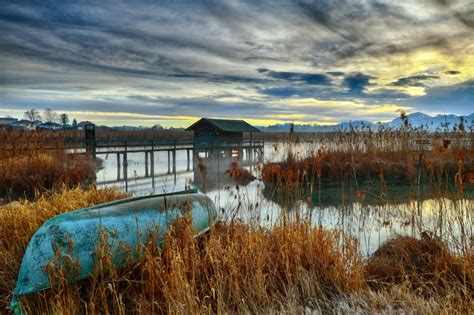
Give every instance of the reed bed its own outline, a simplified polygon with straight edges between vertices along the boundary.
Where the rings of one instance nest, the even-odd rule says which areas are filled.
[[[4,312],[12,290],[14,288],[16,279],[23,254],[29,241],[37,229],[47,220],[59,214],[128,196],[129,195],[120,192],[116,189],[103,189],[97,190],[93,187],[86,190],[79,187],[71,189],[64,186],[58,191],[45,193],[41,194],[37,200],[31,201],[24,199],[10,203],[0,209],[0,305],[1,303],[0,312]]]
[[[394,236],[368,257],[362,256],[359,242],[343,229],[327,229],[312,222],[294,205],[286,204],[288,212],[272,228],[264,228],[257,222],[243,223],[238,220],[216,224],[201,238],[194,238],[190,218],[186,216],[176,221],[163,239],[163,246],[158,248],[155,234],[151,231],[140,261],[121,268],[112,268],[108,243],[97,249],[102,256],[93,278],[70,284],[61,268],[50,270],[52,278],[58,280],[51,289],[20,298],[27,314],[87,314],[244,313],[439,313],[466,314],[474,309],[474,242],[472,234],[472,208],[459,201],[450,215],[445,215],[446,184],[463,199],[463,190],[474,182],[473,168],[474,154],[471,147],[462,147],[464,136],[452,135],[450,144],[445,143],[445,135],[432,135],[434,148],[414,150],[409,144],[414,133],[399,131],[376,135],[371,133],[335,133],[330,143],[317,139],[300,139],[294,135],[289,136],[291,150],[282,162],[264,163],[260,170],[264,180],[278,188],[273,191],[299,201],[307,200],[306,191],[320,190],[323,185],[336,182],[341,187],[340,196],[345,198],[347,185],[356,185],[355,192],[362,214],[368,215],[367,194],[361,187],[364,182],[376,182],[381,186],[380,195],[387,191],[389,181],[414,187],[415,197],[419,183],[424,181],[433,188],[432,195],[440,205],[438,218],[441,230],[426,231],[418,201],[413,210],[401,215],[411,224],[419,226],[417,236]],[[46,220],[61,213],[127,196],[114,189],[72,188],[63,185],[57,190],[44,189],[35,200],[24,199],[10,203],[0,209],[0,313],[6,313],[26,245],[37,228]],[[247,203],[243,189],[237,188],[237,211],[256,212],[260,206]],[[233,164],[227,172],[229,177],[246,182],[253,179],[252,175]],[[28,163],[16,156],[1,159],[10,171],[27,167]],[[32,148],[30,158],[45,152]],[[447,227],[462,226],[459,235]],[[304,155],[297,152],[300,145],[307,149]],[[205,178],[206,169],[200,162],[199,167]],[[58,183],[69,183],[62,177],[58,177]],[[34,168],[45,168],[41,163]],[[456,247],[455,240],[463,241]],[[347,215],[345,207],[340,213]]]
[[[67,149],[67,132],[41,131],[0,131],[0,141],[1,145],[0,156],[0,198],[9,201],[24,198],[32,199],[44,192],[58,189],[65,185],[71,187],[80,185],[87,186],[95,180],[96,164],[89,156],[77,154],[68,154]]]
[[[95,163],[89,157],[82,155],[69,155],[62,152],[53,153],[41,153],[24,156],[9,157],[0,161],[0,198],[7,200],[14,200],[20,198],[26,198],[33,199],[42,192],[59,189],[61,186],[66,185],[70,187],[81,185],[86,186],[94,181],[95,177],[96,167]]]
[[[362,312],[419,311],[449,311],[455,313],[465,313],[474,306],[474,266],[473,253],[455,254],[441,241],[427,234],[419,239],[398,237],[390,241],[366,260],[361,256],[357,241],[339,230],[327,230],[302,221],[279,225],[270,229],[238,223],[215,225],[205,236],[194,238],[189,216],[176,221],[164,238],[164,245],[157,248],[154,234],[150,232],[148,242],[139,262],[122,268],[112,268],[107,243],[97,250],[103,256],[93,278],[76,283],[69,283],[59,269],[50,271],[58,282],[51,289],[20,299],[28,314],[127,313],[159,314],[166,313],[264,313],[316,311],[321,312],[349,312],[357,309]],[[6,312],[24,250],[34,231],[46,220],[57,214],[126,196],[114,189],[90,190],[65,188],[59,192],[44,194],[35,202],[24,200],[8,204],[0,213],[0,250],[2,262],[0,266],[1,309]]]
[[[391,139],[385,134],[365,134],[354,133],[341,135],[333,142],[325,142],[314,139],[301,142],[298,135],[294,135],[292,140],[286,150],[286,157],[281,161],[263,161],[261,168],[262,179],[269,184],[286,185],[287,188],[318,184],[337,185],[344,181],[351,182],[356,185],[368,182],[386,182],[407,185],[427,182],[438,186],[447,182],[456,183],[456,187],[462,189],[464,184],[469,185],[474,184],[474,148],[470,142],[461,141],[458,134],[450,135],[443,139],[439,136],[433,136],[429,145],[418,146],[414,147],[413,142],[417,136],[413,133],[403,133]],[[275,151],[282,151],[278,146],[274,145]],[[463,135],[463,140],[471,135]]]

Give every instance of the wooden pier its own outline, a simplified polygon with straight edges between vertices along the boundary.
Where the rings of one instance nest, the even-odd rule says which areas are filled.
[[[241,166],[248,166],[252,167],[257,160],[263,158],[264,142],[262,139],[245,139],[235,142],[224,142],[218,141],[196,144],[193,139],[117,139],[97,139],[93,142],[89,142],[85,141],[86,154],[94,157],[99,157],[107,155],[115,155],[117,163],[117,176],[115,181],[109,181],[110,183],[115,182],[125,182],[125,190],[128,190],[129,172],[129,154],[136,153],[144,154],[144,176],[133,178],[140,179],[151,178],[152,187],[155,187],[155,176],[160,175],[172,175],[176,178],[178,173],[193,171],[198,164],[200,159],[210,167],[216,162],[222,167],[229,167],[232,160],[238,160]],[[157,174],[155,171],[155,166],[157,162],[157,152],[168,152],[165,156],[168,171],[164,174]],[[181,170],[178,172],[176,168],[176,159],[178,151],[186,151],[186,171]]]

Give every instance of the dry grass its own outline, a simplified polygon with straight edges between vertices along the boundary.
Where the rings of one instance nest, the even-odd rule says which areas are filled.
[[[88,156],[75,154],[68,154],[65,149],[68,132],[42,131],[0,131],[0,141],[2,145],[0,152],[0,197],[8,201],[23,198],[31,199],[43,192],[57,189],[65,185],[71,187],[81,185],[88,186],[95,178],[96,166],[93,160]]]
[[[281,304],[291,295],[298,298],[298,302],[303,305],[312,297],[324,301],[340,295],[359,291],[364,287],[362,259],[358,252],[357,244],[337,231],[327,231],[302,224],[266,230],[261,228],[250,228],[244,225],[217,225],[202,239],[193,238],[189,218],[183,218],[174,225],[167,235],[162,249],[152,246],[150,242],[139,264],[99,275],[78,285],[58,285],[53,289],[22,299],[26,309],[33,314],[40,310],[45,313],[75,313],[79,312],[102,313],[140,312],[145,313],[161,313],[258,312]],[[35,230],[47,219],[60,213],[123,196],[114,190],[65,190],[41,197],[35,202],[23,201],[9,204],[0,213],[0,233],[2,261],[0,276],[2,284],[1,300],[4,311],[14,286],[23,251]]]
[[[154,234],[150,233],[148,242],[140,262],[123,268],[110,270],[110,255],[107,244],[98,250],[103,257],[94,277],[76,284],[60,283],[55,288],[21,298],[27,313],[62,314],[137,313],[150,314],[173,313],[275,313],[284,311],[292,313],[317,310],[321,312],[335,311],[386,312],[445,312],[464,313],[474,305],[473,272],[474,268],[472,256],[460,256],[450,252],[442,242],[427,236],[421,239],[397,238],[389,242],[366,261],[361,256],[356,242],[338,231],[312,227],[305,223],[295,223],[267,229],[239,224],[214,226],[208,234],[198,239],[194,239],[189,217],[184,217],[176,222],[166,235],[163,248],[158,247]],[[25,201],[10,203],[0,213],[0,248],[2,262],[0,267],[1,309],[5,311],[13,290],[23,251],[35,230],[47,219],[61,213],[122,197],[116,190],[86,190],[78,189],[67,189],[40,197],[36,202]]]
[[[263,165],[261,172],[263,180],[267,183],[278,184],[284,184],[288,187],[298,187],[318,181],[333,184],[345,181],[351,181],[357,184],[382,181],[409,185],[418,181],[423,181],[436,185],[440,185],[446,181],[452,182],[457,181],[457,185],[470,184],[474,183],[473,179],[474,173],[474,149],[447,149],[437,148],[433,151],[413,150],[361,150],[321,149],[310,152],[304,156],[296,155],[289,151],[285,160],[280,162],[268,162]]]
[[[316,311],[320,313],[334,312],[339,313],[467,313],[474,308],[474,261],[472,251],[453,252],[451,245],[425,233],[421,238],[397,237],[388,242],[366,260],[361,256],[357,242],[340,231],[311,226],[302,218],[295,222],[285,221],[269,229],[244,224],[216,225],[204,236],[198,239],[193,238],[189,218],[185,217],[177,221],[165,236],[163,247],[155,247],[156,236],[152,233],[139,263],[120,268],[110,268],[110,255],[107,244],[97,249],[102,255],[101,264],[92,278],[75,284],[61,282],[52,289],[21,298],[27,313],[60,314],[138,313],[149,314],[176,313],[300,313]],[[403,146],[409,140],[407,133],[399,133],[399,138],[390,138],[394,133],[375,135],[368,134],[335,134],[346,149],[325,149],[306,156],[289,155],[285,162],[264,165],[262,175],[266,181],[280,184],[283,191],[292,187],[299,188],[308,183],[314,184],[318,180],[344,180],[358,183],[375,179],[381,182],[391,179],[413,185],[419,181],[420,173],[433,187],[448,181],[461,191],[470,181],[474,156],[473,150],[436,147],[432,152],[412,150]],[[34,231],[46,220],[61,213],[125,196],[115,190],[101,190],[63,187],[60,191],[44,193],[34,202],[25,200],[8,204],[0,212],[0,312],[7,312],[7,304],[11,298],[23,252]],[[240,178],[248,175],[235,166],[228,170],[229,177]],[[16,165],[10,162],[10,170],[27,167],[27,163],[15,156]],[[460,237],[467,237],[472,224],[459,215],[454,220],[463,220],[467,232]],[[362,137],[366,137],[362,147],[355,147]],[[206,175],[207,170],[200,162],[199,168]],[[57,270],[51,270],[57,275],[62,274]]]
[[[453,254],[441,240],[424,233],[420,239],[404,236],[395,237],[380,247],[370,258],[365,267],[365,277],[373,289],[390,288],[397,285],[405,287],[408,291],[413,292],[418,296],[426,299],[447,298],[458,305],[460,309],[468,310],[473,306],[474,290],[474,253],[467,253],[463,256]]]
[[[95,179],[96,165],[89,157],[81,155],[70,155],[60,152],[52,153],[41,153],[24,156],[9,157],[0,161],[0,197],[9,200],[14,200],[20,198],[27,198],[31,199],[42,192],[59,189],[63,185],[70,187],[80,185],[86,185]]]
[[[37,200],[33,202],[25,200],[10,203],[0,209],[0,313],[4,311],[10,297],[9,296],[15,285],[23,253],[29,241],[37,229],[47,220],[59,214],[101,203],[125,197],[128,196],[115,189],[105,189],[97,190],[93,188],[86,190],[80,188],[70,189],[64,188],[57,192],[47,193],[40,196]]]

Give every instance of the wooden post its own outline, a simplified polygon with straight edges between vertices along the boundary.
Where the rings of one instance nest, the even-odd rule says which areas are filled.
[[[242,161],[244,160],[243,153],[244,152],[243,145],[243,138],[240,142],[239,147],[239,156],[238,158]]]
[[[149,177],[149,160],[148,153],[150,152],[146,151],[145,152],[145,177]]]
[[[156,187],[155,186],[155,181],[154,164],[154,144],[152,140],[152,149],[150,153],[151,154],[150,158],[151,166],[152,185],[152,188]]]
[[[125,140],[125,151],[123,154],[123,165],[124,171],[125,189],[127,193],[128,191],[128,163],[127,158],[128,160],[127,151],[127,143]]]
[[[95,125],[91,123],[84,125],[85,134],[86,150],[86,154],[90,156],[94,159],[96,158],[96,144],[95,129]]]
[[[190,151],[189,149],[185,150],[187,151],[187,171],[191,170],[190,169]]]
[[[168,152],[168,174],[172,173],[171,172],[170,160],[171,152],[170,150],[166,151]]]
[[[120,158],[120,153],[116,153],[117,165],[117,181],[120,180],[121,164]]]
[[[176,140],[174,140],[173,156],[173,173],[176,174]]]

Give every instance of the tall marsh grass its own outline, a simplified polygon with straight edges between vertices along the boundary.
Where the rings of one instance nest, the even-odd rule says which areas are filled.
[[[330,143],[292,137],[291,150],[284,162],[266,162],[260,170],[264,180],[278,187],[278,193],[299,201],[307,201],[306,191],[317,191],[326,183],[337,182],[342,188],[337,198],[346,199],[347,185],[355,185],[361,216],[369,214],[366,204],[368,193],[361,188],[364,181],[378,183],[381,196],[389,187],[386,183],[391,180],[413,187],[415,199],[414,209],[401,214],[409,224],[418,225],[419,233],[415,236],[394,236],[367,258],[362,255],[359,242],[342,228],[328,229],[311,221],[294,205],[287,203],[280,221],[268,229],[255,222],[248,224],[234,220],[214,225],[207,234],[194,239],[190,218],[186,216],[176,221],[164,237],[162,246],[156,246],[156,233],[148,232],[149,239],[139,262],[119,268],[112,268],[108,243],[97,249],[101,259],[92,278],[75,283],[69,283],[60,270],[49,270],[57,281],[51,289],[20,298],[25,310],[29,314],[114,314],[139,313],[143,314],[186,313],[311,313],[441,313],[466,314],[474,309],[474,253],[472,235],[472,208],[460,202],[449,216],[445,214],[446,183],[458,193],[459,199],[463,199],[463,189],[469,186],[474,158],[473,147],[464,148],[446,145],[441,137],[431,149],[414,149],[409,145],[411,133],[390,131],[384,134],[356,133],[332,134],[339,140]],[[34,201],[23,199],[0,208],[0,313],[7,312],[24,249],[36,229],[46,220],[57,214],[126,196],[115,189],[99,190],[62,187],[59,191],[41,192]],[[433,187],[431,194],[440,207],[436,219],[444,232],[423,230],[421,201],[416,199],[421,178]],[[260,206],[248,204],[243,189],[236,188],[239,193],[233,194],[238,211],[257,212]],[[227,170],[230,177],[240,179],[250,177],[236,166]],[[10,162],[10,170],[29,167],[16,155]],[[461,226],[459,236],[445,227]],[[305,145],[306,155],[297,153],[298,147]],[[342,206],[341,215],[344,220],[349,211]],[[453,242],[458,239],[462,241],[457,248]]]
[[[31,201],[24,199],[10,203],[0,209],[0,313],[4,312],[9,301],[11,292],[15,286],[16,277],[17,277],[22,257],[28,243],[35,232],[45,221],[59,214],[121,198],[128,196],[115,189],[105,189],[97,190],[93,188],[86,190],[78,187],[73,189],[64,187],[56,192],[43,193],[36,201]]]
[[[67,314],[138,313],[146,314],[179,313],[270,313],[284,312],[299,313],[309,310],[347,312],[356,309],[367,312],[396,310],[411,311],[447,311],[463,314],[474,307],[474,267],[473,252],[453,254],[441,241],[427,234],[420,239],[400,237],[388,242],[367,260],[361,255],[357,241],[341,231],[312,226],[302,221],[278,225],[270,229],[238,223],[218,224],[202,237],[194,238],[189,216],[177,220],[165,236],[163,246],[158,248],[155,233],[148,233],[149,240],[138,263],[119,268],[111,268],[111,255],[107,242],[95,251],[102,257],[94,276],[78,283],[69,283],[59,270],[50,270],[60,282],[51,289],[20,298],[27,313]],[[44,195],[34,202],[25,200],[8,204],[0,213],[0,254],[1,310],[7,310],[24,249],[35,230],[47,219],[60,213],[125,196],[115,190],[65,189],[61,191]]]
[[[1,131],[0,136],[1,141],[0,160],[0,197],[7,201],[22,198],[33,199],[42,192],[59,189],[64,185],[71,187],[81,185],[87,186],[93,182],[95,178],[96,166],[93,160],[86,155],[68,154],[65,148],[66,139],[62,133],[52,133],[51,137],[46,137],[47,133],[43,132],[23,132]]]

